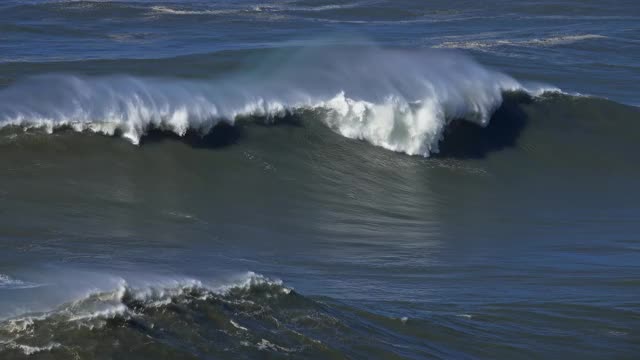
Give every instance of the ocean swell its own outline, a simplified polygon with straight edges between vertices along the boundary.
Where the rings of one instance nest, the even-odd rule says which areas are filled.
[[[352,139],[359,139],[384,148],[413,155],[427,156],[437,151],[445,127],[452,119],[464,119],[485,127],[493,112],[501,104],[503,92],[522,91],[536,95],[546,89],[528,89],[511,77],[486,68],[461,54],[435,51],[413,52],[367,48],[359,50],[304,50],[293,54],[265,59],[252,69],[213,79],[199,80],[144,78],[125,76],[90,77],[60,74],[38,76],[18,82],[0,91],[0,127],[41,128],[49,132],[62,128],[123,136],[136,145],[149,130],[156,129],[173,132],[181,136],[190,131],[206,134],[221,122],[232,124],[239,118],[260,117],[271,122],[287,114],[309,111],[321,112],[323,122],[337,133]]]

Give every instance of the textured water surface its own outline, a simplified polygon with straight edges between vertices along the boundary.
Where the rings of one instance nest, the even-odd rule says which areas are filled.
[[[640,6],[634,1],[495,1],[489,4],[466,1],[94,1],[7,0],[0,3],[0,359],[193,359],[284,358],[427,359],[635,358],[640,350],[640,231],[639,154]]]

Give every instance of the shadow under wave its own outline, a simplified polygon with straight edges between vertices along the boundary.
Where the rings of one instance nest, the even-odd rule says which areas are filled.
[[[177,141],[182,142],[196,149],[218,149],[234,145],[248,137],[247,126],[280,126],[303,127],[303,112],[286,112],[286,113],[273,119],[262,116],[254,116],[239,118],[235,119],[235,124],[225,121],[220,121],[211,129],[205,133],[195,130],[189,130],[182,136],[179,135],[172,131],[159,129],[151,129],[140,139],[140,145],[161,143],[165,141]],[[122,134],[114,134],[115,137],[120,137]]]
[[[217,149],[237,144],[241,139],[246,137],[246,132],[243,126],[239,125],[235,125],[225,122],[220,122],[208,132],[204,134],[198,131],[191,130],[181,136],[169,130],[155,129],[150,130],[141,138],[139,146],[143,146],[149,144],[159,144],[168,141],[177,141],[182,142],[194,148],[207,149]]]
[[[520,136],[528,125],[529,121],[528,116],[521,106],[529,104],[534,100],[531,96],[522,92],[506,93],[502,104],[494,113],[487,127],[459,119],[453,121],[449,124],[439,145],[439,152],[431,156],[435,158],[478,159],[486,158],[490,153],[516,147]]]

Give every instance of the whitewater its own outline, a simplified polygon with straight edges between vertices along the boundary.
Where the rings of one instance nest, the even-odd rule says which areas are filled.
[[[300,50],[283,63],[266,61],[269,65],[209,80],[197,80],[135,77],[122,75],[95,77],[60,74],[42,75],[23,80],[0,91],[0,127],[40,128],[50,132],[62,128],[112,135],[120,135],[136,145],[149,130],[169,131],[183,137],[189,131],[207,135],[218,123],[234,124],[239,118],[258,117],[272,123],[285,115],[310,111],[319,112],[324,123],[334,131],[348,138],[362,140],[393,151],[425,156],[438,152],[438,144],[448,123],[459,118],[486,127],[492,114],[501,104],[504,92],[522,91],[534,96],[557,89],[542,86],[526,87],[512,77],[482,66],[473,60],[458,53],[435,51],[418,52],[367,48],[356,51],[343,50],[319,52],[313,49]]]

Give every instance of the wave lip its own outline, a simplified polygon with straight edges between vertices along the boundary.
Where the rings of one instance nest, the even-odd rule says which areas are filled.
[[[65,127],[78,131],[88,131],[110,135],[120,135],[135,144],[151,129],[170,131],[182,136],[189,131],[207,133],[221,122],[232,124],[239,118],[262,117],[271,122],[287,114],[311,111],[318,113],[325,124],[341,135],[407,154],[427,156],[437,151],[444,129],[451,120],[462,119],[486,126],[493,112],[500,106],[504,91],[524,91],[534,95],[537,90],[528,89],[509,76],[486,68],[460,54],[445,52],[412,52],[371,48],[357,51],[313,49],[290,55],[283,66],[277,66],[278,62],[266,60],[269,65],[249,74],[235,74],[208,81],[200,81],[136,78],[127,76],[85,77],[66,75],[47,75],[25,80],[0,91],[0,127],[42,128],[49,132]]]

